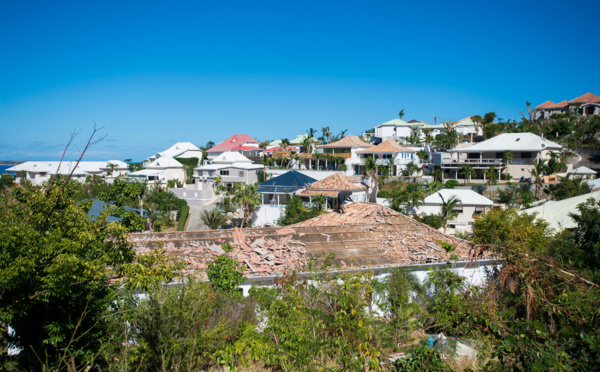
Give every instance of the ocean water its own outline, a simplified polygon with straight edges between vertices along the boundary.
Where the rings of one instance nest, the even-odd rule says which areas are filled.
[[[0,164],[0,174],[1,174],[5,173],[6,169],[10,168],[10,167],[14,166],[14,164],[10,165],[2,164]]]

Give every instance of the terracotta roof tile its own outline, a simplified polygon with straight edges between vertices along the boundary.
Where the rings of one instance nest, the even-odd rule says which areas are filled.
[[[352,135],[350,135],[343,138],[338,141],[324,145],[316,146],[322,148],[352,148],[356,147],[367,148],[374,146],[363,141],[359,137]]]
[[[549,100],[535,107],[535,109],[541,109],[550,108],[554,106],[556,104],[553,101]]]
[[[564,100],[551,106],[546,107],[548,108],[561,108],[568,107],[569,103],[567,100]]]
[[[568,102],[570,103],[600,103],[600,97],[596,95],[589,92],[572,100]]]
[[[402,152],[415,152],[415,151],[402,146],[395,141],[390,139],[388,139],[380,144],[371,148],[363,150],[357,151],[357,153],[381,153]]]
[[[149,253],[160,243],[168,255],[187,264],[186,273],[205,280],[207,264],[223,253],[221,246],[225,243],[231,244],[234,250],[228,255],[244,265],[246,277],[276,276],[302,269],[309,259],[323,259],[323,254],[332,254],[336,256],[335,262],[343,268],[356,269],[379,267],[391,267],[416,264],[447,262],[451,254],[440,248],[440,240],[457,246],[454,253],[463,261],[491,257],[486,252],[474,254],[468,242],[444,234],[430,227],[382,206],[368,203],[352,203],[347,206],[344,214],[330,212],[295,225],[282,228],[257,228],[158,233],[129,234],[129,239],[138,254]]]
[[[324,191],[334,192],[336,197],[339,191],[344,190],[364,190],[368,188],[364,185],[359,183],[359,184],[354,183],[349,180],[348,177],[340,173],[336,173],[332,175],[325,178],[314,183],[305,190],[304,190],[298,194],[303,195],[315,195],[320,193],[325,195]],[[330,192],[327,196],[333,196]]]

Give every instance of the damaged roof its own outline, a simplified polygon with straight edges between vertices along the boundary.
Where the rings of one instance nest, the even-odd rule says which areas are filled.
[[[222,245],[226,243],[233,245],[233,251],[228,254],[246,267],[245,274],[248,278],[283,275],[295,270],[300,271],[311,259],[322,260],[324,255],[335,254],[335,262],[343,268],[356,269],[448,262],[451,254],[442,249],[439,241],[456,245],[454,253],[461,260],[469,260],[474,257],[469,242],[442,233],[428,226],[383,206],[369,203],[351,203],[346,208],[346,213],[330,212],[295,225],[285,227],[253,228],[188,232],[148,233],[129,234],[129,238],[136,252],[143,254],[160,247],[177,260],[187,263],[186,273],[206,280],[206,265],[223,252]],[[484,253],[476,258],[486,258]]]

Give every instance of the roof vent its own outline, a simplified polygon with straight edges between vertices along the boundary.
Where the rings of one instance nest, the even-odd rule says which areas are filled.
[[[518,138],[517,137],[516,142],[520,141],[520,138]]]

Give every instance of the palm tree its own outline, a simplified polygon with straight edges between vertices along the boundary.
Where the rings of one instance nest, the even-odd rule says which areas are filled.
[[[471,179],[472,175],[473,177],[474,171],[473,167],[466,165],[464,165],[460,167],[460,172],[463,176],[464,178],[464,182],[465,186],[466,184],[467,179],[468,179],[470,183]]]
[[[340,133],[339,137],[340,139],[344,138],[346,133],[349,130],[347,129],[343,130]]]
[[[399,114],[400,120],[402,120],[404,115],[404,109],[403,109],[401,110],[400,110]]]
[[[387,200],[390,208],[396,211],[404,213],[404,208],[401,207],[405,205],[409,202],[410,197],[409,196],[409,192],[405,188],[399,187],[395,187],[397,188],[392,189],[389,194]]]
[[[200,213],[200,218],[203,223],[210,229],[217,229],[227,223],[227,216],[221,213],[218,208],[214,208],[210,210],[202,210]]]
[[[390,177],[394,175],[393,173],[394,162],[393,158],[389,158],[388,161],[389,171],[389,175]]]
[[[317,208],[317,210],[321,211],[322,209],[326,204],[326,199],[324,195],[322,194],[317,194],[312,197],[312,202]]]
[[[471,120],[473,121],[475,128],[476,133],[479,135],[479,133],[481,133],[483,119],[482,117],[478,115],[473,115],[475,116],[471,116]]]
[[[262,204],[261,195],[258,191],[258,185],[241,185],[235,192],[235,194],[233,198],[233,202],[237,204],[243,209],[244,213],[244,217],[242,221],[241,227],[243,227],[245,222],[249,220],[253,213],[256,206]]]
[[[408,207],[413,208],[419,207],[419,203],[424,201],[425,197],[425,195],[421,187],[417,187],[416,189],[410,192],[409,197],[408,203]]]
[[[314,138],[315,133],[316,135],[317,130],[313,128],[309,128],[307,131],[308,136],[306,137],[308,140],[308,146],[309,147],[305,148],[305,152],[310,153],[312,152],[312,141]]]
[[[486,187],[486,189],[491,186],[497,184],[497,172],[495,166],[490,166],[490,168],[489,169],[484,171],[485,174],[487,178]],[[493,196],[493,191],[494,190],[490,191],[492,196]]]
[[[263,164],[263,178],[264,178],[263,182],[267,180],[267,175],[266,168],[269,163],[269,158],[266,153],[265,155],[263,152],[263,155],[261,159],[261,163]]]
[[[331,134],[329,126],[325,127],[323,127],[322,126],[321,131],[323,135],[322,137],[324,143],[329,143],[331,139]]]
[[[453,220],[458,216],[459,212],[455,211],[454,210],[457,205],[462,204],[462,202],[455,194],[446,201],[444,199],[441,193],[438,194],[442,200],[442,216],[444,220],[444,234],[447,230],[448,222]]]
[[[107,163],[107,168],[109,168],[108,174],[109,176],[113,174],[115,168],[118,168],[118,165],[116,164],[111,163]]]
[[[427,182],[424,184],[429,194],[432,194],[436,192],[441,188],[443,184],[439,181],[435,180],[431,182]]]
[[[365,171],[368,178],[368,186],[371,191],[369,198],[369,202],[376,202],[377,192],[378,187],[377,166],[374,157],[367,157],[363,159],[363,164]]]
[[[541,159],[534,161],[533,166],[534,164],[534,168],[530,171],[531,176],[535,177],[536,189],[535,195],[536,199],[539,199],[539,193],[542,187],[542,178],[546,165],[546,160],[542,159]]]

